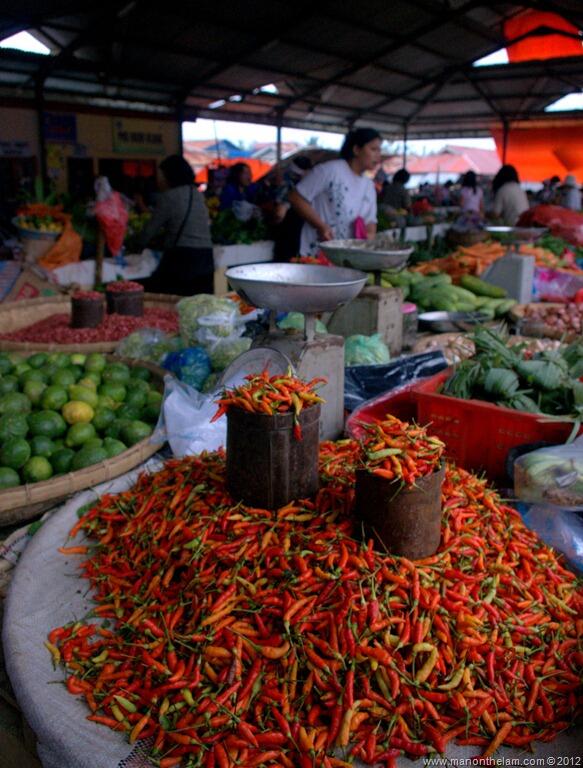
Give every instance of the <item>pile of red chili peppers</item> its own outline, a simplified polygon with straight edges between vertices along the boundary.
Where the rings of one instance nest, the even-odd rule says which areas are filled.
[[[581,712],[583,656],[583,591],[561,562],[481,480],[462,470],[448,468],[443,489],[442,541],[437,555],[417,562],[381,554],[352,537],[359,534],[351,515],[355,468],[362,461],[361,446],[352,439],[320,445],[321,487],[316,497],[271,512],[240,505],[225,492],[225,459],[222,452],[169,461],[161,472],[142,476],[129,492],[105,496],[84,514],[71,533],[85,532],[91,544],[62,550],[67,554],[88,554],[82,569],[96,593],[95,616],[109,619],[104,627],[87,619],[51,631],[48,645],[55,661],[65,664],[67,690],[86,699],[91,720],[126,734],[130,742],[151,738],[153,764],[161,766],[335,768],[350,766],[355,757],[370,765],[394,766],[398,754],[414,757],[443,751],[450,740],[479,747],[487,757],[502,743],[524,749],[535,740],[550,741]]]
[[[393,415],[387,414],[384,419],[360,425],[363,435],[363,463],[367,470],[373,474],[392,481],[400,481],[409,486],[413,485],[416,479],[430,474],[437,470],[441,463],[445,446],[439,438],[429,435],[423,427],[401,421]]]
[[[317,385],[327,383],[325,378],[315,378],[307,383],[293,376],[289,371],[287,375],[274,375],[270,377],[268,371],[264,371],[260,374],[251,374],[245,377],[248,382],[231,390],[225,390],[222,397],[216,401],[219,407],[210,422],[217,420],[231,408],[239,408],[251,413],[270,416],[294,411],[294,437],[301,441],[302,435],[299,417],[302,410],[315,404],[325,402],[322,398],[316,394],[315,389]]]

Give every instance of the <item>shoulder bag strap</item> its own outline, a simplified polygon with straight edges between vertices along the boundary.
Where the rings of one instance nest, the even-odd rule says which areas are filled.
[[[188,218],[190,214],[192,206],[193,194],[193,187],[194,186],[190,185],[189,190],[189,200],[184,218],[183,219],[175,239],[173,247],[176,247],[179,241],[182,234]]]

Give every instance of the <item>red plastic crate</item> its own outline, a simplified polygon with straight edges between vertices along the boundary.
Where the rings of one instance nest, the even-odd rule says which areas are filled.
[[[422,425],[431,425],[430,432],[441,438],[446,444],[446,455],[463,468],[479,472],[484,471],[492,482],[503,483],[506,479],[505,464],[509,450],[519,445],[541,441],[559,444],[565,442],[572,429],[572,423],[565,422],[546,421],[539,416],[501,407],[477,400],[463,400],[436,393],[452,371],[444,371],[436,375],[394,392],[375,398],[354,411],[347,421],[347,432],[358,437],[358,423],[384,417],[389,412],[404,420],[413,418]]]

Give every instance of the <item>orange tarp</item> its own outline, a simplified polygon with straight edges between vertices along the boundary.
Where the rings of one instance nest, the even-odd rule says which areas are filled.
[[[530,127],[518,127],[510,129],[507,146],[506,163],[516,166],[521,181],[541,181],[557,174],[561,179],[567,174],[575,175],[579,183],[583,183],[583,145],[581,141],[583,130],[583,122],[576,126],[562,126],[558,125]],[[496,128],[491,131],[496,143],[498,153],[501,159],[503,155],[503,130]]]
[[[581,41],[562,34],[537,34],[536,30],[541,27],[559,30],[574,35],[578,35],[579,31],[576,27],[557,14],[553,13],[528,10],[504,22],[504,37],[509,41],[515,39],[532,32],[533,35],[507,46],[507,50],[510,63],[534,60],[544,60],[548,59],[583,55],[583,47]]]
[[[210,163],[204,168],[197,172],[195,178],[196,183],[208,183],[208,177],[207,168],[216,169],[220,167],[230,167],[238,163],[244,163],[250,167],[253,181],[257,180],[267,173],[271,169],[271,165],[255,158],[240,157],[227,159],[215,160]]]

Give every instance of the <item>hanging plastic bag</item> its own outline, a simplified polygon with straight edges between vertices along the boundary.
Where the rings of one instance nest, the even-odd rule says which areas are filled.
[[[379,333],[368,336],[357,334],[348,337],[345,342],[345,366],[364,365],[376,365],[390,362],[390,353],[388,348]]]
[[[209,356],[205,350],[200,347],[193,347],[174,352],[170,352],[165,358],[164,363],[164,367],[168,370],[173,373],[182,381],[198,390],[200,390],[211,372],[211,364]]]
[[[198,344],[215,341],[219,337],[227,337],[232,335],[238,325],[243,325],[248,318],[240,315],[237,304],[229,299],[220,298],[207,294],[200,294],[195,296],[182,299],[177,304],[180,334],[185,346],[194,346]]]
[[[583,510],[583,436],[570,444],[551,447],[545,447],[519,457],[514,464],[514,487],[516,497],[522,501],[534,503],[552,504],[566,509]]]
[[[106,177],[96,179],[95,187],[97,196],[97,201],[94,208],[94,213],[100,227],[104,234],[107,247],[113,256],[117,256],[121,249],[125,238],[129,214],[120,194],[112,189]]]
[[[368,239],[368,234],[365,221],[360,215],[353,221],[353,235],[355,239],[360,239],[364,240]]]
[[[578,512],[551,505],[524,505],[520,504],[519,508],[523,521],[528,528],[532,530],[548,545],[563,553],[573,566],[583,572],[583,519]]]
[[[217,409],[213,395],[203,395],[194,388],[170,375],[164,377],[165,389],[160,418],[154,436],[167,439],[174,456],[178,458],[188,455],[195,455],[205,450],[209,451],[216,450],[226,443],[226,417],[224,416],[212,423],[210,421]]]

